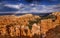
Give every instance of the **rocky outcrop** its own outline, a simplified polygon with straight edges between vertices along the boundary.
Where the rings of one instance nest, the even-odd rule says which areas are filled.
[[[52,29],[59,25],[60,27],[60,20],[59,16],[60,18],[60,13],[58,12],[55,13],[53,13],[47,16],[43,17],[42,17],[35,15],[31,14],[27,14],[19,16],[11,15],[0,16],[0,36],[6,36],[17,37],[17,36],[22,38],[26,38],[24,37],[29,38],[46,38],[44,37],[49,38],[47,37],[50,32],[49,33],[50,29]],[[51,32],[53,32],[52,30]],[[50,36],[50,35],[49,34],[49,36]]]

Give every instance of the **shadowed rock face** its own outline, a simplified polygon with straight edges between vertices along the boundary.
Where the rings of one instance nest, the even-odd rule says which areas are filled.
[[[46,37],[44,38],[60,38],[60,24],[59,26],[55,26],[57,27],[51,29],[46,32]]]

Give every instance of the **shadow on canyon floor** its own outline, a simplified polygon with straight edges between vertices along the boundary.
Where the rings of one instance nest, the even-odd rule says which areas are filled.
[[[41,36],[38,36],[34,35],[33,37],[25,36],[19,36],[21,37],[15,36],[14,37],[8,36],[0,36],[0,38],[41,38]]]

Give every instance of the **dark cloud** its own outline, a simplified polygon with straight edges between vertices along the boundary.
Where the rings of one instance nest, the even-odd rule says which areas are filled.
[[[43,0],[24,0],[29,3],[35,2],[39,2]]]
[[[33,0],[24,0],[29,3],[33,2]]]

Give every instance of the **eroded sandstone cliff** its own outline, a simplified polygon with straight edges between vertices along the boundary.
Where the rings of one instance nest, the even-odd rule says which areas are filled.
[[[31,14],[27,14],[19,16],[11,15],[0,16],[0,36],[5,36],[18,37],[16,36],[23,38],[49,38],[47,36],[50,32],[49,33],[50,29],[56,28],[54,27],[59,26],[60,26],[60,17],[59,19],[60,15],[60,12],[57,12],[53,13],[47,16],[43,17],[36,15]],[[50,37],[52,38],[54,36]],[[51,30],[51,32],[52,32],[52,31]],[[50,36],[50,35],[49,34],[49,36]]]

